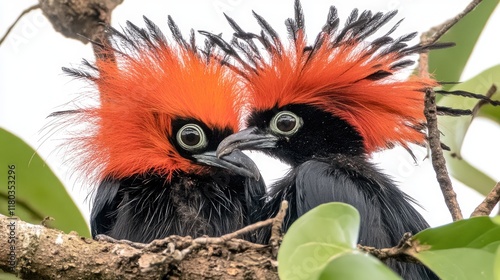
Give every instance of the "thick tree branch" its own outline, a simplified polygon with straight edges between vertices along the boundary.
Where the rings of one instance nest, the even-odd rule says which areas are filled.
[[[113,54],[101,52],[101,45],[110,45],[108,35],[106,32],[106,26],[111,24],[111,15],[114,8],[123,2],[123,0],[74,0],[70,1],[62,0],[39,0],[42,11],[52,24],[55,30],[67,37],[79,40],[84,43],[91,41],[94,42],[93,49],[97,59],[110,59],[114,60]]]
[[[113,243],[93,240],[73,234],[66,234],[57,230],[46,228],[40,225],[32,225],[25,222],[0,215],[0,227],[7,230],[0,231],[0,254],[0,269],[14,272],[25,279],[159,279],[163,277],[181,279],[278,279],[273,257],[268,246],[258,245],[236,239],[227,240],[222,243],[214,243],[208,242],[202,246],[198,246],[183,258],[178,257],[180,252],[194,244],[190,237],[171,236],[163,240],[159,240],[154,244],[149,244],[140,249],[121,242]],[[16,263],[9,263],[11,255]],[[9,244],[15,247],[3,246]],[[15,243],[8,242],[15,239]]]
[[[111,14],[114,8],[123,2],[123,0],[74,0],[70,1],[62,0],[39,0],[40,6],[44,14],[51,23],[56,31],[69,38],[76,39],[86,44],[89,40],[93,41],[102,42],[102,38],[105,38],[104,30],[105,24],[109,24],[111,20]]]
[[[0,248],[0,269],[14,272],[23,278],[50,279],[159,279],[175,276],[176,279],[277,279],[276,260],[270,246],[254,243],[234,238],[282,221],[288,203],[284,201],[276,217],[247,226],[237,231],[218,237],[201,237],[194,239],[190,237],[172,236],[154,241],[148,244],[136,243],[126,240],[116,240],[107,236],[99,235],[97,241],[72,234],[68,234],[39,225],[32,225],[17,219],[0,215],[0,226],[5,229],[0,236],[0,244],[11,244]]]

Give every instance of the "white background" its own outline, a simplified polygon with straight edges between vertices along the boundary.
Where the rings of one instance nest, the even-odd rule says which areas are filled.
[[[68,39],[55,32],[39,9],[28,14],[19,22],[5,42],[0,47],[0,126],[18,135],[38,151],[66,186],[87,219],[89,215],[89,202],[85,199],[90,187],[76,170],[72,170],[69,164],[64,160],[65,149],[55,149],[61,139],[46,128],[49,121],[46,117],[52,112],[68,108],[67,103],[76,98],[84,86],[62,74],[61,66],[77,66],[82,58],[93,59],[92,47],[72,39]],[[278,1],[222,0],[158,1],[126,0],[113,13],[112,25],[116,27],[129,20],[143,27],[142,16],[146,15],[155,22],[168,34],[167,15],[171,14],[185,35],[191,28],[225,34],[225,38],[229,38],[231,31],[221,14],[225,12],[236,20],[245,30],[260,31],[251,14],[251,10],[258,12],[281,34],[287,32],[283,23],[287,17],[293,17],[293,0]],[[368,9],[379,11],[399,10],[398,19],[406,18],[395,35],[401,35],[414,31],[425,31],[451,17],[463,9],[470,0],[420,0],[379,0],[375,1],[361,0],[340,1],[326,0],[308,1],[302,0],[306,21],[307,32],[311,41],[324,23],[330,5],[337,5],[342,23],[353,8]],[[452,221],[445,205],[429,160],[424,160],[427,151],[420,149],[414,151],[418,158],[418,165],[414,164],[410,156],[399,148],[374,155],[373,160],[381,165],[399,184],[403,190],[418,200],[423,207],[421,211],[431,225],[435,226]],[[500,127],[490,121],[478,119],[473,123],[463,151],[463,156],[497,181],[500,180],[498,139],[500,139]],[[462,77],[465,80],[492,66],[500,63],[500,54],[497,41],[500,24],[500,14],[496,11],[482,35]],[[4,1],[0,1],[0,31],[1,35],[22,11],[37,2],[32,0]],[[256,153],[252,153],[267,183],[278,177],[288,168],[279,162]],[[457,182],[453,182],[465,217],[483,200],[480,195]]]

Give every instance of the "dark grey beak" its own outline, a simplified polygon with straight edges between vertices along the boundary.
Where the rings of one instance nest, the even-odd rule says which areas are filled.
[[[195,155],[192,157],[196,158],[197,162],[202,163],[208,165],[226,169],[231,171],[239,175],[255,179],[257,182],[260,178],[260,171],[256,165],[249,157],[239,150],[234,150],[230,154],[219,157],[216,156],[216,152],[212,151],[203,153],[204,154]]]
[[[255,127],[250,127],[246,129],[231,135],[225,138],[219,145],[216,152],[218,157],[222,157],[230,154],[237,150],[260,150],[274,148],[279,138],[271,134],[257,134],[258,129]]]

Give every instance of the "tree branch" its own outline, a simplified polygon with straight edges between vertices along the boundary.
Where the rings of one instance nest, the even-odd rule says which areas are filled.
[[[114,8],[123,2],[123,0],[75,0],[71,1],[61,0],[39,0],[40,6],[44,14],[51,23],[54,29],[66,37],[78,40],[86,44],[89,40],[100,42],[102,38],[107,37],[104,33],[104,24],[109,24],[111,19],[111,14]]]
[[[282,221],[287,209],[287,201],[284,201],[276,217],[250,225],[231,233],[218,237],[202,237],[194,239],[189,236],[170,236],[166,238],[155,240],[148,244],[131,242],[127,240],[116,240],[108,236],[98,235],[97,241],[79,236],[75,233],[65,234],[60,231],[47,228],[41,225],[32,225],[17,219],[0,215],[0,227],[7,230],[0,233],[0,244],[10,244],[10,246],[0,246],[0,269],[14,272],[25,279],[38,278],[89,279],[159,279],[175,276],[180,279],[277,279],[276,260],[269,246],[234,238]]]
[[[439,184],[445,200],[445,202],[449,210],[454,221],[463,219],[460,207],[458,203],[456,194],[453,188],[446,165],[446,161],[443,155],[440,138],[440,133],[438,129],[437,117],[436,112],[437,112],[435,99],[436,95],[433,89],[427,89],[425,95],[425,106],[424,113],[427,121],[428,137],[428,141],[431,151],[431,156],[433,167],[436,173],[436,177]]]
[[[399,261],[413,263],[420,263],[420,261],[412,257],[412,253],[419,250],[414,246],[416,246],[412,240],[412,234],[408,232],[403,235],[403,236],[398,245],[391,248],[385,248],[379,249],[374,247],[366,246],[358,244],[357,247],[360,250],[366,252],[383,261],[390,258]]]
[[[242,240],[236,239],[226,240],[222,237],[218,239],[204,238],[193,239],[189,237],[172,236],[143,246],[132,246],[124,242],[113,243],[93,240],[79,236],[73,233],[67,234],[57,230],[46,228],[40,225],[34,225],[15,219],[0,215],[0,228],[9,230],[0,230],[0,244],[7,244],[11,246],[0,246],[0,269],[7,271],[13,271],[19,276],[26,279],[155,279],[174,277],[182,279],[278,279],[274,259],[268,246],[255,244]],[[184,257],[179,258],[180,252],[197,243]],[[16,243],[8,243],[12,239]],[[11,255],[14,262],[10,262]]]
[[[436,94],[433,89],[427,89],[425,95],[425,107],[424,112],[427,123],[429,148],[430,146],[433,167],[436,173],[436,177],[441,189],[447,206],[454,221],[463,219],[463,217],[446,166],[446,161],[443,155],[442,146],[440,139],[440,134],[437,123],[437,109],[435,100]],[[463,11],[451,19],[438,26],[432,28],[428,31],[422,34],[420,42],[424,45],[431,45],[441,38],[450,28],[482,2],[479,0],[473,0]],[[428,68],[428,53],[421,53],[419,60],[419,72],[422,77],[429,77]]]
[[[1,45],[10,33],[14,27],[24,15],[36,9],[40,8],[40,4],[36,4],[22,11],[22,12],[17,18],[9,27],[4,35],[0,40],[0,45]]]
[[[432,44],[439,40],[450,28],[463,18],[477,6],[483,1],[481,0],[474,0],[470,2],[464,10],[452,18],[437,26],[433,27],[422,35],[427,39],[423,42],[427,44]]]
[[[272,253],[274,257],[277,257],[278,251],[281,244],[281,242],[283,234],[282,229],[283,222],[287,212],[288,206],[288,201],[284,200],[281,203],[279,212],[278,213],[274,219],[272,226],[271,232],[270,243],[272,249]]]
[[[489,215],[495,206],[500,200],[500,182],[498,182],[494,188],[492,190],[485,198],[481,204],[475,209],[471,215],[471,217],[481,216],[485,216]]]

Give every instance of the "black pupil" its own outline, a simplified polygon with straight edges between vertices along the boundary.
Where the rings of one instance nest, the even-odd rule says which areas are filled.
[[[296,118],[293,117],[293,116],[286,114],[279,116],[276,123],[276,127],[281,131],[286,132],[288,132],[294,129],[296,125]]]
[[[193,128],[188,128],[190,127],[186,128],[181,132],[181,137],[180,137],[183,143],[189,146],[193,146],[197,145],[200,141],[201,139],[200,132],[197,130]]]

